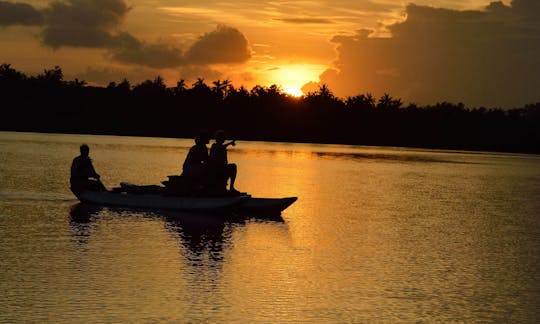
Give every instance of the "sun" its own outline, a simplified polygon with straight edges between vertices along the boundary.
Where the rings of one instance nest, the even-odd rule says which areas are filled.
[[[269,78],[273,84],[280,86],[284,92],[292,96],[297,97],[304,95],[301,89],[307,83],[311,81],[317,82],[319,80],[319,76],[327,67],[322,65],[310,64],[283,64],[273,69],[270,73]]]
[[[300,97],[304,94],[300,87],[283,87],[282,91],[289,95],[295,97]]]

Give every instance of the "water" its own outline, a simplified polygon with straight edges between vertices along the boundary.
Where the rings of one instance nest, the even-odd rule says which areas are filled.
[[[177,174],[192,140],[102,136],[64,135],[2,132],[0,140],[0,322],[216,322],[227,323],[280,322],[339,323],[382,322],[538,322],[540,315],[540,224],[540,156],[324,145],[242,142],[230,149],[229,159],[239,165],[238,188],[261,197],[299,196],[299,200],[276,219],[248,218],[225,222],[214,217],[167,212],[114,209],[80,205],[68,189],[69,166],[81,143],[89,143],[95,167],[109,188],[123,181],[139,184],[158,184],[169,175]]]

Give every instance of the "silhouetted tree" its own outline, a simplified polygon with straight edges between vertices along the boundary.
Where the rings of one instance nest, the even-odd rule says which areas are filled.
[[[154,99],[158,98],[160,96],[167,96],[167,88],[164,82],[164,80],[161,76],[157,76],[153,81],[148,80],[144,81],[133,88],[133,91],[136,96],[150,97]]]
[[[220,81],[222,80],[217,80],[212,82],[213,86],[211,89],[215,94],[217,99],[222,99],[226,96],[228,88],[230,84],[230,80],[226,80]]]
[[[468,108],[462,103],[439,102],[433,105],[421,106],[414,104],[404,106],[402,100],[386,93],[377,100],[369,93],[341,99],[335,96],[327,85],[321,85],[318,90],[297,98],[287,95],[278,85],[235,88],[229,80],[214,80],[209,87],[201,77],[189,87],[181,78],[174,87],[168,88],[161,76],[141,82],[133,87],[126,78],[119,83],[111,82],[105,87],[90,86],[83,80],[64,81],[62,69],[58,66],[29,77],[5,63],[0,65],[0,93],[3,113],[0,119],[0,130],[9,130],[184,137],[192,137],[202,128],[213,130],[225,128],[239,139],[406,146],[437,148],[487,150],[540,153],[540,102],[508,110],[482,107]]]
[[[22,81],[26,79],[26,76],[22,73],[16,70],[11,67],[11,64],[10,64],[5,63],[0,65],[0,82],[2,82],[2,84],[6,84],[6,85],[11,82],[17,82]]]
[[[62,69],[58,66],[56,66],[52,69],[45,69],[42,73],[37,75],[37,80],[43,82],[47,84],[52,84],[59,85],[62,83],[63,77],[63,73]]]
[[[389,94],[385,93],[384,95],[380,97],[377,103],[377,107],[378,109],[382,109],[393,110],[398,109],[401,107],[403,103],[402,103],[401,99],[396,99],[391,97]]]
[[[315,108],[322,109],[331,109],[338,108],[344,106],[339,98],[335,97],[326,84],[322,84],[317,91],[308,93],[303,100],[309,105]]]
[[[350,109],[356,109],[365,111],[367,110],[371,110],[376,107],[375,106],[375,101],[374,97],[370,94],[366,94],[361,94],[353,97],[349,97],[347,98],[345,103],[347,108]]]
[[[173,94],[176,96],[181,96],[185,93],[187,89],[186,84],[184,79],[180,79],[172,90]]]

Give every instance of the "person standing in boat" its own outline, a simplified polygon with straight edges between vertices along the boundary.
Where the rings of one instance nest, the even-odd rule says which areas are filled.
[[[72,192],[76,194],[86,190],[91,190],[106,191],[106,189],[100,180],[100,175],[95,170],[90,157],[89,156],[89,146],[83,143],[80,147],[80,155],[74,158],[72,162],[71,169],[70,184]]]
[[[230,178],[230,193],[241,193],[234,187],[237,173],[237,165],[233,163],[228,163],[227,151],[227,147],[231,145],[235,147],[235,141],[233,140],[225,144],[226,135],[223,130],[218,130],[215,134],[215,143],[211,145],[210,154],[210,160],[213,170],[215,173],[216,181],[221,184],[226,188],[227,184]]]
[[[209,158],[208,149],[206,145],[209,144],[209,137],[207,131],[202,131],[195,139],[195,145],[191,147],[187,155],[183,164],[183,168],[182,177],[184,177],[190,181],[192,185],[205,185],[207,181],[209,169],[208,162],[209,164]]]

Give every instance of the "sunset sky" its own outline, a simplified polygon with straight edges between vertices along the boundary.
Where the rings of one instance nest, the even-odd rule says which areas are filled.
[[[462,102],[469,106],[511,107],[540,101],[540,0],[509,0],[493,2],[482,0],[445,0],[435,1],[413,0],[331,0],[323,1],[237,0],[228,2],[213,0],[69,0],[53,1],[20,0],[16,1],[0,1],[0,63],[10,63],[12,67],[28,74],[35,74],[59,64],[67,79],[79,78],[91,84],[103,85],[126,78],[134,84],[161,75],[171,87],[181,78],[190,84],[199,76],[208,83],[218,79],[229,79],[236,87],[278,84],[284,91],[295,94],[312,90],[319,84],[326,84],[339,97],[368,93],[379,96],[386,92],[409,103],[428,104],[443,101]]]

